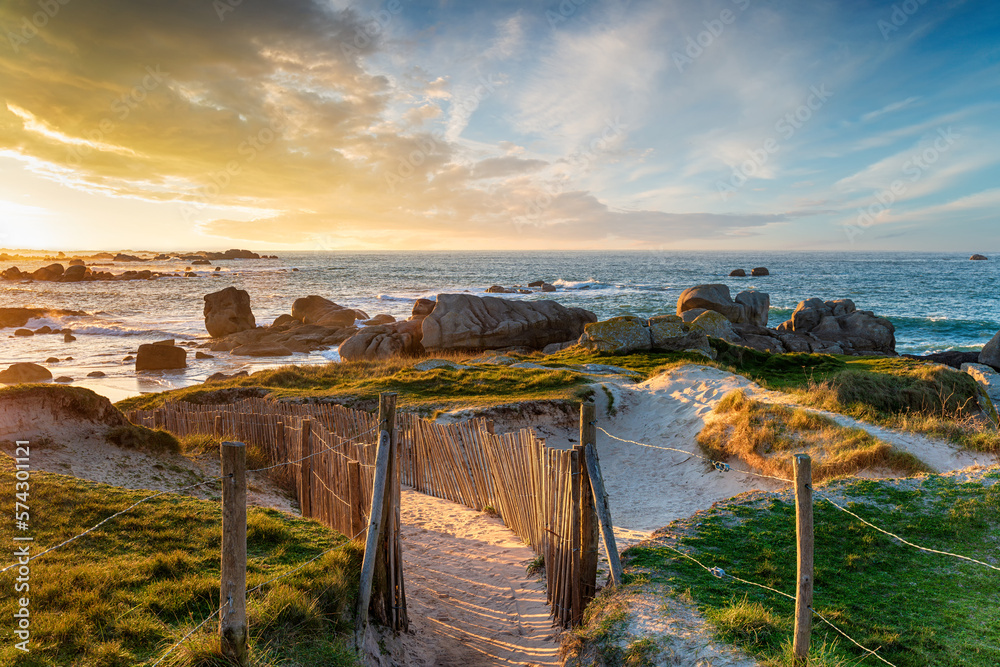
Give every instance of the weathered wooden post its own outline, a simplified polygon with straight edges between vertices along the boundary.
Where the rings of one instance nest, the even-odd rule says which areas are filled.
[[[214,419],[214,433],[215,437],[222,437],[223,435],[222,416],[217,414]]]
[[[221,606],[219,631],[221,644],[221,652],[242,667],[247,666],[246,573],[246,545],[247,521],[245,461],[246,463],[246,446],[242,443],[224,441],[221,445],[222,483],[222,541],[221,564]]]
[[[608,501],[595,444],[589,442],[585,447],[586,462],[593,495],[605,544],[611,576],[612,584],[619,587],[622,583],[623,571],[613,530],[613,525]]]
[[[300,461],[299,500],[302,517],[309,517],[313,515],[312,496],[313,442],[312,433],[312,420],[304,417],[301,421],[301,438]]]
[[[387,482],[388,464],[391,446],[389,435],[386,431],[381,431],[376,457],[371,504],[359,589],[358,604],[356,611],[356,633],[355,642],[357,650],[361,650],[368,623],[368,614],[375,572],[377,547],[384,522],[383,509],[385,490]]]
[[[793,651],[794,661],[797,666],[807,666],[811,629],[814,576],[814,533],[811,468],[811,458],[803,453],[794,456],[794,473],[796,508],[797,540],[797,578]]]
[[[351,535],[354,536],[359,534],[365,527],[364,508],[362,501],[361,468],[360,462],[353,459],[348,461],[348,484],[350,492],[349,496],[351,505]]]
[[[579,584],[581,588],[582,606],[584,610],[596,593],[599,539],[599,524],[597,518],[594,496],[591,492],[591,483],[586,460],[585,448],[588,444],[593,445],[596,439],[596,411],[593,402],[583,402],[580,407],[579,444],[574,448],[578,453],[581,477],[580,515],[581,533],[581,564]]]

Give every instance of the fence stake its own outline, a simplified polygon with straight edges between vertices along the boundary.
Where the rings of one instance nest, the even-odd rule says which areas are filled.
[[[579,583],[582,593],[582,607],[586,608],[596,593],[599,540],[599,524],[596,512],[594,495],[590,492],[592,487],[584,449],[586,445],[596,443],[596,411],[593,402],[582,402],[580,408],[579,445],[573,448],[578,451],[581,464],[581,496],[580,509],[581,531],[581,569]]]
[[[359,588],[358,606],[356,612],[356,648],[361,651],[368,623],[368,613],[375,570],[377,546],[382,529],[384,496],[387,482],[388,464],[391,445],[388,432],[382,430],[379,440],[375,466],[375,476],[373,482],[372,499]]]
[[[794,456],[794,473],[796,504],[797,542],[797,577],[794,638],[793,647],[794,662],[798,667],[807,665],[811,631],[814,573],[814,531],[812,493],[811,458],[803,453]]]
[[[351,535],[356,535],[361,532],[365,524],[364,509],[362,502],[361,469],[361,465],[359,461],[351,460],[348,463],[348,485],[350,490],[349,495],[351,506]]]
[[[616,586],[622,585],[623,572],[614,534],[611,514],[595,445],[588,442],[584,450],[591,487],[604,540],[611,573],[612,585]]]
[[[301,461],[299,488],[299,501],[302,517],[309,517],[313,515],[312,500],[312,480],[313,458],[309,458],[313,453],[312,420],[304,417],[301,421],[301,450],[300,458],[305,459]]]
[[[217,437],[223,437],[222,419],[222,415],[216,415],[214,419],[214,435]]]
[[[247,664],[246,576],[246,544],[247,522],[245,465],[246,448],[243,443],[224,441],[221,445],[222,483],[222,542],[221,565],[221,606],[219,631],[222,653],[243,667]]]

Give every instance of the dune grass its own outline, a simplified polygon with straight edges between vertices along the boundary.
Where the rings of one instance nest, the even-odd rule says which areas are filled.
[[[339,401],[356,407],[370,407],[376,405],[379,392],[393,391],[398,393],[398,405],[409,409],[430,411],[434,409],[462,406],[488,406],[519,400],[569,400],[586,382],[580,373],[562,369],[545,370],[539,369],[511,368],[501,365],[486,364],[467,369],[443,368],[421,371],[414,368],[415,359],[396,358],[376,361],[353,361],[310,366],[287,366],[255,373],[248,377],[155,394],[148,394],[123,400],[115,404],[122,410],[154,408],[167,400],[182,400],[194,402],[214,402],[221,391],[255,387],[264,389],[272,398],[310,398]],[[471,355],[449,355],[449,360],[459,363],[466,362]]]
[[[911,454],[894,449],[891,445],[860,429],[841,426],[828,417],[805,410],[753,400],[742,390],[734,390],[722,398],[713,411],[718,417],[709,422],[697,437],[697,442],[706,455],[716,460],[727,460],[734,456],[743,461],[752,469],[764,474],[790,479],[793,475],[791,454],[807,453],[812,460],[812,474],[815,481],[852,474],[875,465],[908,474],[930,471],[928,467]]]
[[[219,606],[221,513],[219,503],[170,494],[149,501],[75,542],[30,563],[31,653],[18,651],[10,638],[0,647],[0,664],[21,667],[57,667],[61,666],[122,667],[150,664]],[[359,665],[349,644],[362,548],[352,542],[255,594],[248,601],[251,654],[256,665],[320,664],[342,667]],[[151,493],[128,490],[49,473],[33,472],[30,492],[31,524],[36,553],[78,533]],[[251,587],[289,570],[328,549],[346,543],[346,538],[311,521],[294,518],[276,511],[253,508],[248,515],[248,582]],[[210,622],[164,662],[175,667],[210,667],[227,665],[218,653],[217,622]],[[0,486],[13,492],[14,479],[11,461],[0,462]],[[17,595],[0,597],[0,615],[11,620]],[[12,521],[6,521],[0,534],[11,545]],[[9,551],[2,565],[13,559]]]
[[[1000,663],[1000,625],[994,612],[998,573],[982,566],[909,548],[869,528],[818,498],[815,505],[815,609],[866,647],[875,648],[896,667],[992,667]],[[791,494],[746,495],[658,531],[654,538],[624,552],[627,580],[665,585],[675,595],[692,601],[715,626],[719,639],[736,644],[769,667],[788,667],[795,602],[770,591],[714,576],[667,547],[677,547],[710,567],[720,567],[728,574],[794,595],[796,575],[795,507]],[[949,476],[930,476],[922,480],[834,482],[820,490],[847,500],[847,508],[891,531],[930,548],[952,551],[994,563],[1000,528],[1000,471],[993,469],[980,480],[966,482]],[[815,618],[812,631],[813,665],[880,664]]]

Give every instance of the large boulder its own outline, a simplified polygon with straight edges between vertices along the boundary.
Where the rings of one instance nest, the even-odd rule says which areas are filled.
[[[30,277],[35,280],[50,281],[55,281],[60,279],[64,273],[65,269],[61,264],[55,263],[39,269],[30,274]]]
[[[594,352],[625,354],[637,351],[644,351],[652,349],[652,342],[649,328],[642,320],[633,316],[620,316],[606,320],[586,324],[578,345]]]
[[[14,384],[35,382],[39,382],[52,379],[52,375],[50,371],[44,367],[33,363],[14,363],[5,370],[0,372],[0,383],[7,384]]]
[[[169,344],[144,344],[139,346],[135,361],[135,371],[178,369],[187,367],[186,360],[187,352],[184,348]]]
[[[715,311],[705,310],[690,323],[691,330],[699,331],[710,337],[729,341],[733,340],[735,335],[732,323],[723,315]]]
[[[220,291],[204,295],[205,306],[203,311],[206,329],[213,338],[219,338],[256,327],[256,321],[251,309],[250,298],[246,291],[230,286]]]
[[[683,315],[688,311],[705,309],[721,313],[734,324],[747,323],[765,327],[767,321],[769,305],[769,295],[759,292],[747,291],[739,293],[735,302],[731,296],[729,287],[724,284],[705,284],[686,289],[680,296],[677,303],[677,315],[687,320]]]
[[[578,337],[583,334],[585,324],[598,321],[595,313],[579,308],[568,308],[551,300],[528,301],[511,301],[494,297],[481,297],[470,294],[439,294],[435,308],[422,322],[423,346],[428,349],[495,349],[518,346],[541,349],[552,343],[561,343]]]
[[[431,313],[436,305],[435,301],[428,299],[420,298],[415,302],[411,312],[411,318],[425,317]]]
[[[970,260],[977,261],[987,261],[988,257],[981,254],[973,254],[970,258]]]
[[[857,310],[855,304],[849,299],[826,301],[816,298],[800,301],[790,319],[778,326],[777,331],[783,341],[788,333],[798,337],[804,337],[810,346],[810,351],[819,353],[876,354],[895,355],[895,345],[894,326],[887,319],[876,316],[873,312]]]
[[[983,347],[978,359],[979,363],[993,368],[1000,371],[1000,331]]]
[[[306,324],[317,324],[330,327],[346,327],[353,326],[356,320],[365,320],[369,319],[368,315],[362,311],[343,307],[329,300],[317,295],[311,295],[303,298],[296,299],[293,303],[291,315]]]
[[[349,361],[384,359],[393,357],[417,355],[423,353],[421,323],[419,319],[389,324],[365,327],[343,342],[338,349],[341,359]]]
[[[62,275],[61,280],[63,282],[78,282],[84,280],[91,271],[84,265],[80,264],[71,264]]]

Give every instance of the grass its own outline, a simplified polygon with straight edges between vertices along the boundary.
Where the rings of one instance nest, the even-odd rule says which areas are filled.
[[[428,411],[439,408],[494,405],[519,400],[571,400],[587,380],[580,373],[562,369],[547,370],[510,368],[500,365],[481,365],[467,369],[442,368],[422,371],[413,368],[415,360],[398,358],[378,361],[350,361],[318,366],[288,366],[257,372],[248,377],[126,399],[116,404],[122,410],[155,408],[168,400],[183,400],[196,403],[209,403],[226,399],[226,391],[261,387],[273,398],[307,398],[333,400],[358,407],[375,406],[379,392],[397,391],[399,407]],[[469,356],[448,356],[455,363],[467,362]]]
[[[54,667],[85,664],[94,667],[129,667],[152,663],[185,634],[219,607],[221,514],[219,503],[170,494],[151,500],[73,543],[32,562],[30,575],[31,653],[20,652],[9,639],[0,648],[0,664],[21,667]],[[248,601],[251,657],[256,665],[322,664],[343,667],[359,665],[349,644],[362,548],[349,544],[256,593]],[[150,494],[34,471],[30,481],[31,527],[37,551],[64,540]],[[276,511],[253,508],[248,515],[248,584],[252,587],[289,570],[346,539],[312,521],[293,518]],[[217,623],[210,622],[164,662],[175,667],[209,667],[226,665],[218,652]],[[14,491],[13,465],[6,460],[0,466],[1,487]],[[15,609],[15,594],[0,598],[0,613],[9,620]],[[5,522],[2,539],[11,544],[11,522]],[[13,558],[8,551],[4,566]]]
[[[891,445],[860,429],[840,426],[828,417],[788,406],[769,404],[750,399],[743,390],[735,390],[725,395],[713,411],[719,418],[709,422],[698,435],[697,442],[707,456],[717,460],[726,460],[733,456],[745,462],[753,469],[766,474],[788,479],[794,476],[790,454],[807,453],[812,460],[812,474],[815,481],[853,474],[875,465],[908,474],[931,471],[912,454],[894,449]]]
[[[978,565],[909,548],[871,529],[820,499],[815,506],[815,609],[866,647],[878,648],[881,655],[898,667],[992,667],[1000,663],[1000,623],[994,613],[998,573]],[[626,571],[631,578],[668,585],[679,596],[683,590],[714,625],[720,639],[734,643],[769,667],[790,666],[790,641],[795,602],[765,589],[715,577],[667,547],[678,547],[709,567],[722,567],[728,574],[794,594],[796,577],[795,506],[789,494],[753,494],[669,526],[652,539],[625,551]],[[930,548],[957,552],[996,564],[996,551],[1000,536],[1000,472],[992,470],[981,481],[965,482],[945,475],[898,482],[860,480],[830,484],[821,491],[846,498],[850,510],[892,532]],[[865,654],[815,618],[812,631],[813,665],[835,666],[859,664]],[[862,664],[877,664],[873,657]]]

